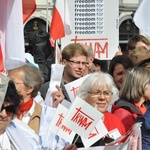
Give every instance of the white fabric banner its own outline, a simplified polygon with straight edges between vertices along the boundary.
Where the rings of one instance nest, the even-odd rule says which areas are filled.
[[[150,0],[143,0],[140,5],[136,11],[134,15],[134,21],[137,27],[148,36],[150,37],[150,18],[149,20],[150,16],[150,10],[149,8],[150,4]]]
[[[53,99],[51,95],[51,94],[53,91],[57,91],[56,86],[57,85],[61,86],[60,85],[62,80],[63,71],[64,69],[64,65],[58,64],[52,64],[51,67],[51,78],[49,83],[49,87],[46,95],[45,101],[46,105],[51,106],[49,107],[53,107]]]
[[[5,63],[5,67],[7,71],[8,70],[18,67],[19,67],[24,64],[25,64],[24,48],[24,44],[23,25],[23,20],[22,1],[14,0],[1,0],[0,7],[0,22],[1,40],[1,44],[3,52],[3,59]]]

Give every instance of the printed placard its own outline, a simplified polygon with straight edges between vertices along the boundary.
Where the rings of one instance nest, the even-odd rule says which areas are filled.
[[[84,138],[87,138],[90,133],[94,128],[101,118],[102,118],[103,114],[99,112],[96,108],[93,107],[83,100],[77,96],[75,99],[75,100],[71,106],[70,109],[65,118],[63,124],[67,126],[67,127],[71,129],[76,133]]]
[[[80,78],[74,81],[67,84],[65,84],[65,87],[71,101],[73,102],[76,96],[76,94],[78,90],[82,83],[89,75],[87,75],[85,76]]]
[[[100,59],[107,60],[112,59],[115,55],[116,51],[118,51],[119,41],[119,0],[115,0],[110,6],[110,0],[76,0],[72,1],[70,0],[66,0],[68,1],[69,11],[71,18],[71,34],[61,39],[62,45],[62,50],[69,43],[79,43],[86,44],[89,46],[91,46],[94,51],[94,57]]]
[[[100,139],[104,136],[107,135],[108,131],[104,124],[102,120],[100,120],[96,126],[95,126],[93,131],[89,134],[88,138],[86,138],[86,139],[81,137],[83,143],[85,147],[86,148],[90,147],[90,146]]]
[[[75,135],[75,134],[70,128],[63,124],[63,121],[68,111],[68,109],[62,105],[60,103],[57,108],[57,110],[53,120],[50,126],[49,130],[53,132],[55,134],[56,134],[65,140],[70,143],[72,143],[73,139]]]

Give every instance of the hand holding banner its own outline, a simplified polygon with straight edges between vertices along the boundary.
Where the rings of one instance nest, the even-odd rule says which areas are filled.
[[[45,100],[46,105],[50,106],[51,108],[53,105],[53,100],[51,96],[51,94],[52,92],[57,90],[56,87],[56,85],[60,85],[62,79],[63,69],[64,71],[64,66],[60,64],[52,64],[51,67],[52,65],[51,70],[52,68],[51,73],[51,78],[48,91],[47,92]],[[59,75],[58,73],[59,71]]]

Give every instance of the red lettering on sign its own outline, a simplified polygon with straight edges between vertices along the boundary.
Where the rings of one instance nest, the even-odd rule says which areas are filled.
[[[94,130],[89,134],[88,139],[89,139],[97,135],[98,133],[99,135],[99,133],[96,127],[94,127]]]
[[[86,131],[92,123],[93,123],[94,119],[90,117],[90,116],[86,114],[82,111],[81,110],[81,106],[80,108],[76,108],[77,112],[75,114],[72,118],[71,121],[72,121],[79,125],[80,126],[85,128]]]
[[[108,38],[82,38],[78,39],[78,38],[76,35],[74,39],[71,39],[71,41],[73,41],[75,43],[80,43],[90,46],[94,51],[94,57],[101,58],[101,54],[105,54],[106,58],[108,58]],[[87,45],[87,41],[91,41],[88,43]]]
[[[59,115],[58,121],[56,122],[56,126],[59,127],[62,123],[63,118],[64,119],[63,113],[57,115]]]
[[[75,98],[76,96],[76,94],[79,87],[74,88],[76,87],[71,87],[73,88],[69,91],[73,92],[74,96]]]
[[[61,128],[64,132],[69,132],[67,133],[71,134],[72,130],[64,125],[63,124]]]

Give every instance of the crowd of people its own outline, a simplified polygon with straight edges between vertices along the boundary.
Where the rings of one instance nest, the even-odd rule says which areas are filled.
[[[76,95],[103,114],[102,120],[108,131],[109,132],[115,129],[122,135],[125,135],[136,122],[142,122],[141,128],[142,138],[142,149],[146,150],[150,149],[150,144],[149,140],[150,136],[150,127],[149,123],[150,109],[149,105],[150,93],[150,72],[149,68],[150,62],[150,43],[148,39],[141,35],[136,35],[128,40],[126,54],[118,53],[108,62],[94,58],[94,52],[90,46],[77,43],[72,43],[63,48],[61,55],[61,61],[64,67],[62,79],[60,86],[55,84],[56,90],[49,96],[53,99],[53,103],[52,107],[45,105],[45,98],[51,81],[45,81],[41,70],[37,67],[26,64],[8,71],[4,77],[8,79],[7,88],[4,100],[2,100],[2,105],[0,113],[0,149],[26,149],[69,150],[74,150],[81,147],[84,147],[81,137],[76,134],[74,139],[78,138],[71,143],[49,130],[49,127],[52,122],[57,110],[58,105],[62,103],[64,99],[71,103],[72,103],[65,85],[77,80],[87,75],[88,75],[81,84]],[[115,140],[106,135],[91,145],[91,147],[98,146],[105,146],[106,144]],[[20,139],[23,137],[24,141]]]

